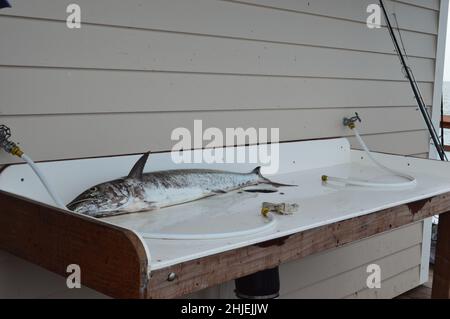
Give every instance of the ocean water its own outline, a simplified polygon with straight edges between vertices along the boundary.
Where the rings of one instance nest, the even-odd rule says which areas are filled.
[[[444,114],[446,115],[450,115],[450,82],[444,82],[443,85],[443,96],[444,110]]]

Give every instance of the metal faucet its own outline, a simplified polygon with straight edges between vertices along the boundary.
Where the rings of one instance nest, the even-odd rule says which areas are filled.
[[[343,125],[349,127],[351,129],[355,128],[355,122],[361,122],[361,118],[360,118],[358,113],[356,112],[355,111],[355,116],[349,118],[345,117],[343,120]]]
[[[0,125],[0,148],[4,149],[7,153],[20,157],[24,154],[23,153],[20,148],[17,144],[9,140],[11,136],[11,132],[10,128],[4,125]]]

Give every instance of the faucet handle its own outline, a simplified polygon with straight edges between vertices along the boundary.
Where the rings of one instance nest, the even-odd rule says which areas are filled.
[[[11,132],[10,128],[4,125],[0,125],[0,143],[1,145],[4,141],[8,141],[11,136]]]
[[[357,112],[355,112],[355,116],[349,118],[345,117],[343,120],[343,125],[348,127],[352,129],[356,126],[355,125],[354,123],[358,121],[359,122],[361,122],[362,121]]]
[[[0,125],[0,148],[4,149],[6,152],[16,156],[20,157],[24,154],[21,150],[18,145],[8,139],[11,137],[11,132],[10,128],[4,125]]]

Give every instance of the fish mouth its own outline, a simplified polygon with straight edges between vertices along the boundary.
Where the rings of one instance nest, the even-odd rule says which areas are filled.
[[[67,208],[72,209],[72,207],[77,205],[78,204],[83,203],[89,201],[94,201],[91,199],[81,199],[79,200],[75,200],[71,202],[68,205],[67,203]]]
[[[67,207],[70,210],[74,212],[92,216],[97,217],[102,217],[111,215],[120,214],[120,211],[126,208],[131,202],[133,198],[128,198],[123,204],[115,206],[108,208],[105,202],[102,203],[95,199],[89,198],[75,200],[68,204]]]
[[[86,199],[81,199],[75,200],[68,204],[67,207],[71,211],[88,215],[94,215],[103,210],[99,207],[103,206],[97,201],[95,199],[85,198]]]

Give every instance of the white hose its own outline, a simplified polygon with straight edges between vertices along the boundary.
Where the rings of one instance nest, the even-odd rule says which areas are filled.
[[[371,182],[353,179],[326,176],[326,181],[331,181],[338,182],[350,185],[371,187],[388,188],[404,188],[412,186],[416,184],[416,179],[412,176],[403,173],[392,169],[385,166],[377,161],[372,155],[370,151],[358,132],[356,128],[353,128],[354,133],[356,138],[368,157],[376,166],[385,171],[393,175],[403,178],[408,181],[402,182],[385,183]]]
[[[266,216],[269,222],[264,225],[254,228],[241,231],[218,233],[193,234],[171,233],[145,233],[139,232],[142,237],[148,239],[155,239],[178,240],[202,240],[221,239],[230,238],[234,237],[247,236],[262,232],[273,228],[277,222],[275,218],[271,212]]]
[[[39,168],[34,162],[34,161],[25,154],[22,154],[21,158],[28,163],[28,164],[32,169],[38,177],[55,203],[61,208],[63,209],[67,209],[64,203],[57,194],[52,188],[46,179],[45,176]]]

